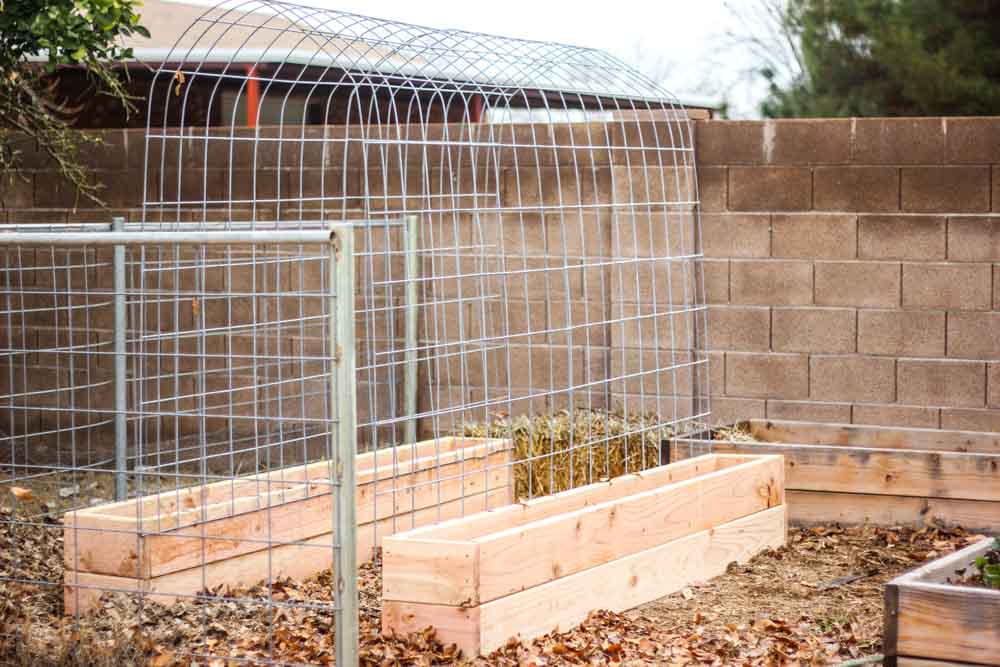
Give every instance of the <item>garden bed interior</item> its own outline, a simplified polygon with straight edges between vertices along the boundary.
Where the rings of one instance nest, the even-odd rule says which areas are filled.
[[[674,592],[693,581],[721,574],[729,563],[748,559],[760,551],[785,544],[786,523],[783,502],[783,466],[780,457],[711,454],[427,527],[403,532],[383,538],[383,631],[398,633],[414,632],[433,625],[442,641],[456,643],[468,656],[491,652],[513,637],[527,639],[582,622],[593,609],[622,611]]]
[[[751,420],[672,439],[670,446],[670,460],[679,460],[705,452],[784,455],[786,468],[786,488],[791,522],[806,525],[829,523],[920,526],[938,520],[974,531],[1000,532],[1000,434],[911,428],[900,428],[771,420]]]

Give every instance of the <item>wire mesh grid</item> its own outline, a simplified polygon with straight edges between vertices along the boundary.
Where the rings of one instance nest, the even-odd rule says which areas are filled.
[[[13,246],[6,251],[5,395],[9,485],[22,489],[30,465],[56,482],[57,511],[5,518],[11,533],[119,492],[121,531],[88,533],[110,544],[116,535],[137,548],[130,561],[82,565],[84,514],[67,514],[65,561],[77,624],[121,592],[143,612],[178,598],[196,605],[187,617],[199,630],[196,654],[271,664],[327,663],[336,654],[296,655],[281,647],[283,610],[339,609],[337,596],[311,588],[289,599],[283,577],[307,578],[330,568],[347,524],[335,522],[333,451],[337,426],[330,407],[352,395],[356,401],[352,550],[362,562],[371,558],[383,535],[660,465],[669,434],[707,419],[709,384],[697,185],[691,122],[669,94],[612,57],[596,50],[427,28],[278,2],[253,1],[208,8],[164,58],[149,92],[142,218],[123,227],[131,235],[177,234],[172,243],[130,243],[126,260],[127,408],[115,407],[115,327],[110,247],[34,250],[29,261]],[[301,244],[192,245],[176,239],[201,233],[320,233],[336,221],[352,229],[353,346],[330,344],[330,263],[324,249]],[[237,605],[267,640],[248,651],[212,643],[208,601]],[[45,384],[58,403],[55,422],[20,400],[34,391],[16,377]],[[49,273],[66,277],[32,293],[42,307],[17,295]],[[51,314],[29,340],[21,335],[37,308]],[[330,381],[346,357],[354,362],[352,381]],[[112,586],[115,565],[136,576]],[[127,415],[127,438],[122,442],[113,422]],[[362,599],[362,624],[378,600]],[[238,595],[227,590],[262,582],[262,587]]]

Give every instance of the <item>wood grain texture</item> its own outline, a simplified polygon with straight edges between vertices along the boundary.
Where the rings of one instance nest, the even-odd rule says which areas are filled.
[[[901,428],[847,424],[825,424],[821,423],[755,419],[745,422],[752,435],[760,440],[777,443],[850,446],[866,448],[964,452],[988,454],[1000,454],[1000,434],[977,432],[916,428]]]
[[[286,544],[331,532],[334,500],[328,480],[316,480],[296,486],[281,488],[165,515],[161,518],[141,518],[100,514],[97,508],[66,514],[64,518],[64,560],[69,569],[112,575],[144,578],[157,576],[267,548],[269,544]],[[425,508],[463,497],[470,498],[509,486],[509,442],[479,439],[470,447],[439,452],[427,457],[393,462],[382,454],[382,468],[360,468],[357,473],[357,515],[359,525]],[[432,441],[420,445],[425,453],[433,451]],[[146,502],[145,498],[132,501],[137,507]],[[508,504],[509,494],[495,506]],[[297,467],[294,474],[300,474],[306,467]],[[139,536],[140,523],[144,534]]]
[[[65,572],[64,601],[67,614],[83,613],[92,608],[105,591],[132,591],[155,595],[155,599],[166,604],[181,596],[193,595],[206,588],[251,586],[259,582],[279,577],[306,578],[333,566],[335,559],[335,535],[329,532],[297,543],[273,546],[269,549],[257,551],[152,578],[142,579],[83,572],[68,568]],[[439,506],[407,513],[405,517],[389,517],[359,527],[357,535],[357,558],[360,563],[369,560],[382,537],[405,527],[428,525],[496,505],[509,497],[509,489],[494,489],[490,494],[443,503]]]
[[[991,548],[992,539],[986,539],[961,550],[925,564],[892,580],[887,586],[886,607],[886,653],[890,656],[901,657],[991,665],[1000,664],[1000,590],[944,583],[958,570],[970,567],[975,558]]]
[[[679,590],[692,581],[708,579],[723,573],[730,562],[746,560],[765,549],[778,547],[785,543],[786,513],[782,505],[646,550],[471,608],[387,600],[383,602],[383,631],[407,632],[435,625],[441,641],[457,643],[468,655],[491,652],[513,636],[529,639],[556,629],[568,629],[580,622],[594,609],[623,611]]]
[[[703,459],[664,466],[629,478],[582,487],[568,494],[529,506],[516,506],[419,531],[409,531],[386,539],[383,544],[383,592],[386,599],[449,605],[479,604],[562,577],[782,503],[783,464],[779,457],[733,458],[711,455]],[[592,504],[589,491],[602,498],[613,492],[618,497]],[[675,476],[689,477],[672,483],[665,480]],[[654,479],[663,485],[648,488]],[[441,555],[450,548],[455,554]]]
[[[813,445],[720,441],[711,442],[712,451],[724,453],[757,454],[779,454],[786,457],[786,489],[977,500],[1000,501],[1000,455],[951,452],[917,451]],[[672,457],[685,458],[689,449],[699,446],[676,440],[672,445]]]
[[[950,525],[958,525],[972,532],[1000,533],[1000,502],[919,497],[792,490],[786,492],[790,523],[794,525],[810,526],[835,522],[847,525],[869,523],[876,525],[903,525],[917,527],[928,525],[936,521],[942,521]]]

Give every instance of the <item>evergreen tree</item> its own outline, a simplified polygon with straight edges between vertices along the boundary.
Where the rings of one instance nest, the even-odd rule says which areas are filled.
[[[783,18],[783,30],[798,40],[802,71],[787,87],[780,84],[774,72],[765,67],[761,72],[770,82],[770,92],[760,108],[765,117],[972,115],[1000,114],[1000,0],[789,0]]]

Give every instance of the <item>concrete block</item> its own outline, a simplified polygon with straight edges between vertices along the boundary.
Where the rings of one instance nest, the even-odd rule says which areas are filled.
[[[905,404],[950,407],[984,407],[986,398],[986,364],[982,362],[966,361],[922,360],[900,359],[897,366],[898,402]]]
[[[730,167],[729,172],[729,210],[752,211],[798,211],[809,210],[812,206],[812,175],[810,169],[801,167]]]
[[[947,130],[947,162],[956,163],[986,164],[997,161],[1000,151],[1000,117],[974,117],[972,118],[948,118],[944,120]]]
[[[991,269],[990,264],[904,263],[902,270],[902,303],[905,308],[935,308],[961,310],[988,310],[991,306]]]
[[[865,307],[895,307],[900,303],[900,267],[899,263],[883,262],[815,262],[815,301],[817,305]]]
[[[750,419],[763,419],[766,415],[766,407],[765,400],[727,397],[712,397],[711,402],[711,425],[716,426],[723,426]]]
[[[726,167],[716,167],[698,166],[697,173],[701,211],[705,212],[714,211],[723,211],[727,209],[728,189],[728,171]]]
[[[860,356],[835,356],[815,355],[810,358],[810,397],[817,400],[871,402],[891,402],[896,399],[895,359]]]
[[[824,308],[774,308],[772,315],[772,324],[771,345],[775,352],[800,352],[853,353],[856,348],[856,311],[852,309]]]
[[[946,249],[946,219],[941,216],[872,216],[862,215],[859,221],[859,256],[864,259],[939,260],[945,259]]]
[[[829,167],[815,167],[814,172],[814,208],[818,210],[831,211],[886,212],[897,211],[899,203],[899,169],[888,167],[865,167],[831,166]]]
[[[901,205],[903,211],[923,213],[972,213],[989,211],[990,203],[990,167],[969,166],[965,167],[925,166],[927,167],[904,167],[901,171]]]
[[[954,311],[947,314],[947,356],[957,358],[991,360],[1000,358],[1000,312],[972,312]]]
[[[695,123],[696,135],[695,145],[697,163],[707,165],[760,164],[764,157],[763,141],[764,123],[760,121],[736,121],[714,120],[712,121]]]
[[[1000,260],[1000,217],[994,216],[961,216],[948,219],[948,237],[947,241],[948,257],[950,261],[986,262]]]
[[[756,351],[768,351],[770,341],[770,310],[764,307],[713,306],[708,311],[708,339],[710,347],[715,350]]]
[[[995,432],[1000,431],[1000,410],[984,409],[942,408],[941,413],[941,428],[953,430]]]
[[[945,313],[940,311],[867,310],[863,309],[858,311],[858,351],[863,354],[920,357],[943,357],[945,352]]]
[[[726,395],[734,397],[803,399],[809,397],[809,379],[808,356],[796,354],[777,354],[739,353],[726,353]]]
[[[706,257],[766,257],[770,256],[771,236],[771,216],[767,214],[744,214],[706,213],[701,216],[703,250]]]
[[[765,130],[770,140],[765,143],[765,161],[771,164],[798,164],[805,165],[846,163],[850,160],[851,146],[851,129],[852,121],[848,119],[783,119],[766,121]]]
[[[811,421],[829,423],[851,423],[851,404],[808,401],[788,401],[772,399],[767,401],[767,419],[775,419],[801,421]]]
[[[775,214],[772,218],[772,253],[773,257],[839,259],[854,259],[857,253],[857,217],[853,215],[833,214]]]
[[[940,420],[940,409],[920,406],[885,405],[871,404],[855,404],[853,408],[853,423],[860,424],[894,427],[939,428]]]
[[[993,362],[988,364],[988,405],[991,407],[1000,407],[1000,362]]]
[[[857,118],[855,122],[854,147],[853,162],[864,164],[940,164],[945,154],[945,125],[941,118]]]
[[[812,303],[813,289],[813,267],[810,262],[798,261],[755,260],[732,260],[731,297],[733,303],[764,305],[803,305]]]

